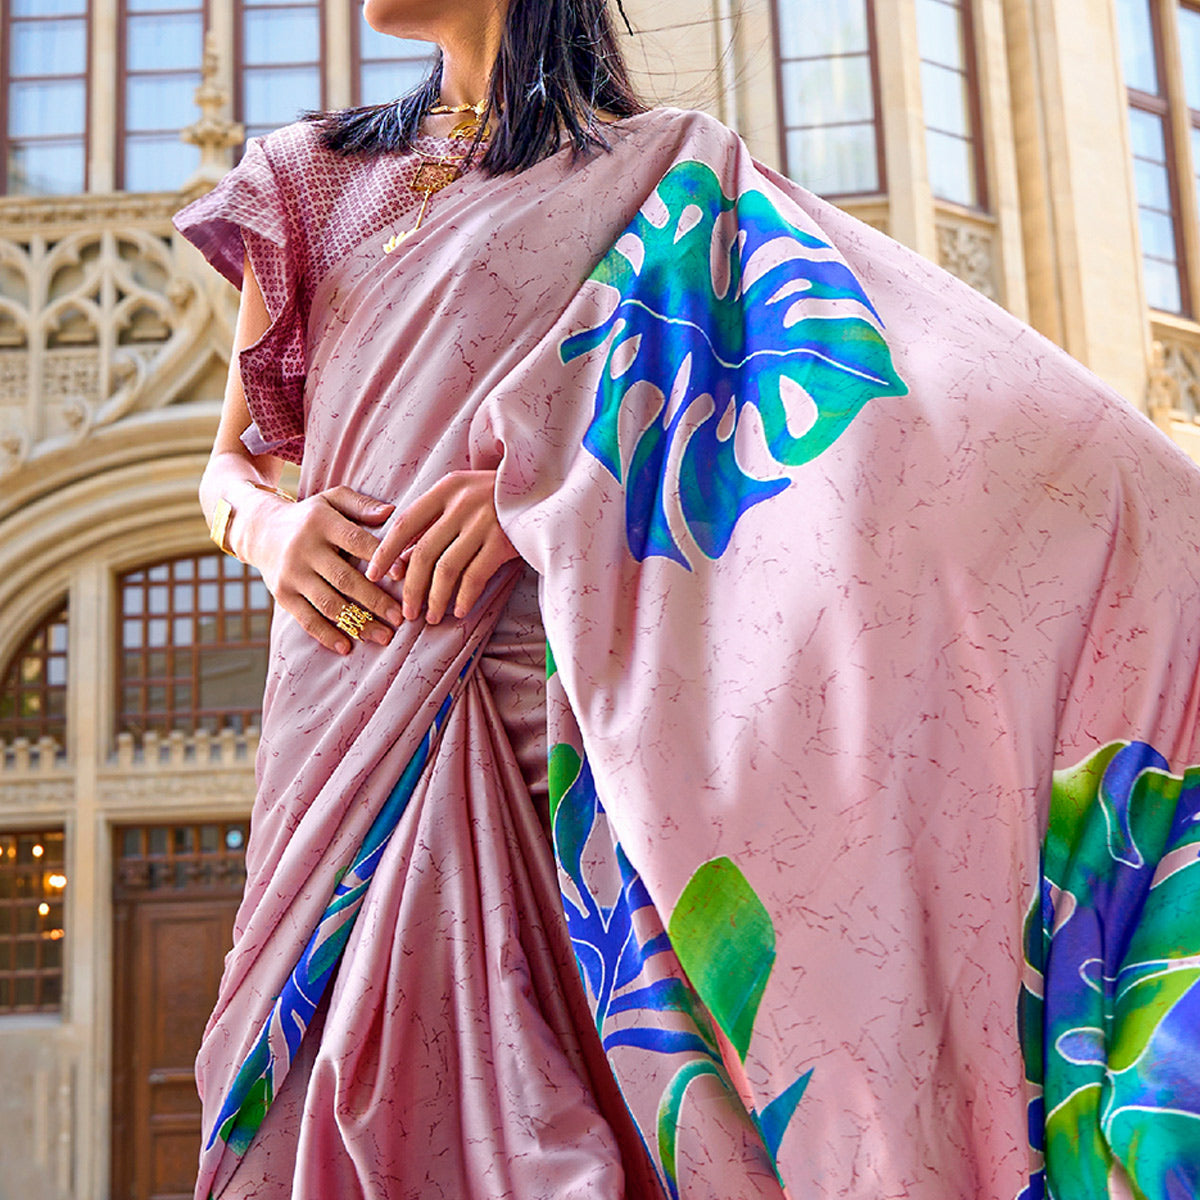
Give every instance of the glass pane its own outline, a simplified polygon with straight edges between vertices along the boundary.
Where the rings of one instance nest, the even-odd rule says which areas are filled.
[[[130,71],[160,71],[175,68],[197,68],[200,62],[202,47],[202,22],[199,14],[181,13],[166,15],[130,16],[126,30],[127,66]]]
[[[1139,211],[1139,225],[1141,234],[1143,254],[1173,264],[1177,262],[1176,236],[1174,223],[1169,215],[1144,210]]]
[[[787,138],[789,175],[812,191],[829,195],[870,193],[879,190],[874,124],[818,129],[789,131]]]
[[[1200,9],[1181,6],[1179,10],[1179,30],[1185,92],[1188,107],[1194,110],[1200,110]]]
[[[198,119],[199,112],[194,102],[194,92],[200,81],[199,73],[135,76],[127,78],[126,103],[126,127],[130,132],[145,131],[176,131]]]
[[[286,63],[311,63],[318,60],[320,53],[320,33],[318,13],[314,8],[292,8],[246,12],[244,27],[244,60],[247,65]]]
[[[1152,94],[1159,94],[1158,74],[1155,55],[1150,0],[1118,0],[1118,14],[1123,70],[1127,86]]]
[[[175,579],[180,580],[190,580],[194,578],[195,572],[195,562],[191,559],[176,560],[172,565],[172,572]],[[176,605],[179,606],[178,600]]]
[[[83,191],[83,139],[66,142],[19,143],[8,146],[8,191],[26,196],[57,194]]]
[[[13,83],[10,88],[9,134],[16,137],[82,133],[85,126],[85,84],[83,79],[58,82],[43,82]]]
[[[143,631],[143,623],[139,620],[124,620],[123,625],[123,634],[122,638],[123,646],[128,649],[136,649],[142,647]]]
[[[47,664],[47,682],[52,686],[65,686],[66,680],[66,659],[56,657],[49,660]]]
[[[200,7],[196,0],[126,0],[126,10],[133,13],[142,12],[154,12],[168,10],[196,10]]]
[[[73,139],[62,142],[31,142],[11,144],[8,148],[8,191],[25,196],[59,196],[63,193],[83,192],[83,139]]]
[[[972,207],[978,203],[974,166],[973,144],[968,140],[929,130],[927,134],[927,141],[931,187],[936,197]]]
[[[1168,173],[1163,166],[1140,159],[1134,159],[1134,166],[1138,203],[1143,206],[1166,212],[1172,211]]]
[[[963,42],[962,15],[956,4],[948,4],[938,0],[918,0],[918,27],[920,57],[925,60],[965,71],[965,60]]]
[[[1132,149],[1134,156],[1162,164],[1166,162],[1164,136],[1162,119],[1156,115],[1132,107],[1129,111]]]
[[[1144,276],[1149,307],[1162,311],[1177,313],[1181,312],[1181,295],[1178,268],[1173,264],[1147,258],[1144,262]]]
[[[921,67],[922,86],[926,125],[930,128],[968,138],[971,133],[966,78],[963,74],[934,64],[922,62]]]
[[[257,709],[261,704],[266,679],[267,657],[265,649],[256,648],[207,649],[199,658],[199,707],[205,710],[220,709]]]
[[[320,107],[320,81],[318,68],[314,67],[247,71],[244,80],[245,112],[246,124],[258,129],[271,129],[294,121],[301,110]]]
[[[191,645],[194,639],[194,630],[193,617],[176,617],[173,622],[173,644],[177,647]]]
[[[82,74],[86,68],[86,23],[82,18],[46,21],[13,23],[10,30],[11,44],[11,72],[13,76],[30,75],[65,75]]]
[[[240,581],[227,581],[223,586],[223,593],[224,607],[227,612],[238,612],[244,604],[244,584]]]
[[[169,589],[164,586],[154,586],[149,589],[149,611],[153,614],[161,615],[168,611],[169,603]]]
[[[1193,127],[1191,131],[1191,137],[1192,157],[1196,180],[1197,217],[1200,221],[1200,128]]]
[[[214,579],[219,577],[220,571],[220,559],[215,555],[209,555],[201,558],[198,565],[198,574],[201,579]]]
[[[11,0],[10,14],[14,17],[31,16],[53,16],[82,15],[86,13],[87,0]]]
[[[155,827],[150,830],[149,837],[149,855],[160,856],[166,854],[168,845],[168,830],[163,827]]]
[[[428,70],[428,63],[412,63],[376,62],[363,64],[360,71],[360,91],[362,104],[381,104],[399,97],[414,89],[424,78]]]
[[[170,569],[168,564],[160,564],[150,568],[145,577],[152,582],[164,582],[169,580],[170,576]]]
[[[867,0],[783,0],[778,6],[780,51],[783,58],[812,57],[830,54],[863,53],[868,49]]]
[[[144,593],[141,587],[126,587],[123,591],[123,604],[124,612],[129,615],[140,615],[143,611],[143,603]]]
[[[125,175],[124,186],[126,191],[178,191],[199,166],[199,148],[180,141],[177,134],[160,135],[135,135],[127,138],[125,148]]]
[[[874,114],[869,59],[859,56],[850,58],[790,62],[782,64],[785,122],[790,127],[823,125],[838,122],[850,123],[871,120]]]

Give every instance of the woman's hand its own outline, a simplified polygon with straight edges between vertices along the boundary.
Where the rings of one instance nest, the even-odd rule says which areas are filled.
[[[393,627],[402,619],[400,606],[392,596],[368,580],[341,552],[357,559],[367,560],[376,552],[379,540],[360,525],[379,525],[393,513],[394,505],[378,501],[341,485],[294,504],[248,488],[246,502],[238,507],[231,528],[232,547],[239,557],[257,567],[276,600],[316,641],[342,655],[351,652],[351,641],[334,623],[348,600],[376,615],[363,629],[361,636],[384,646],[392,639]]]
[[[460,619],[469,612],[496,571],[518,554],[500,526],[494,503],[495,471],[454,471],[438,482],[401,514],[379,543],[366,569],[367,580],[380,580],[386,573],[398,580],[403,578],[403,616],[411,621],[426,607],[426,622],[436,625],[447,612],[454,597],[454,615]]]

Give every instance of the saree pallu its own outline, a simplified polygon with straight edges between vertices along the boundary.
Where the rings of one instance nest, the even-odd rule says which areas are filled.
[[[611,127],[611,151],[574,162],[565,151],[515,178],[468,175],[436,196],[423,227],[388,256],[379,225],[316,280],[306,301],[303,413],[281,414],[249,394],[259,447],[300,458],[304,494],[342,483],[404,506],[450,470],[496,469],[500,521],[537,579],[548,648],[549,819],[560,903],[505,724],[478,666],[518,573],[506,568],[466,620],[404,626],[390,644],[335,659],[281,615],[275,620],[245,901],[198,1067],[207,1129],[197,1197],[803,1197],[1177,1197],[1200,1191],[1200,778],[1197,736],[1200,575],[1195,468],[1147,422],[1045,340],[930,264],[754,163],[736,137],[705,116],[662,110]],[[211,239],[221,220],[266,262],[283,226],[236,208],[236,177],[180,225],[232,277],[234,258]],[[304,126],[265,139],[266,155],[322,154]],[[413,196],[395,188],[400,227]]]

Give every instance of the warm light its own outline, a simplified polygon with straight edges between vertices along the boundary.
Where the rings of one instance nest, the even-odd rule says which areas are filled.
[[[48,903],[43,902],[38,905],[38,911],[39,915],[44,917],[49,915],[50,907]]]
[[[39,843],[34,845],[32,848],[32,855],[36,858],[41,858],[45,852],[44,846]]]
[[[65,887],[67,883],[67,877],[63,874],[59,873],[49,874],[47,882],[50,887],[61,889]]]
[[[43,938],[47,940],[51,940],[55,941],[62,940],[65,935],[64,930],[60,928],[56,928],[43,932]]]

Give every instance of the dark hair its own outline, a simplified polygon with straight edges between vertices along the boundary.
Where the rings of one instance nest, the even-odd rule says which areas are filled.
[[[592,148],[608,149],[596,112],[603,111],[622,118],[646,111],[632,87],[605,0],[511,0],[490,85],[488,122],[493,134],[479,165],[490,175],[524,170],[558,150],[564,134],[578,155]],[[337,153],[370,155],[410,150],[426,112],[439,102],[442,68],[440,51],[426,80],[397,101],[324,113],[306,113],[305,118],[318,124],[322,144]],[[615,0],[628,30],[629,25],[621,0]]]

